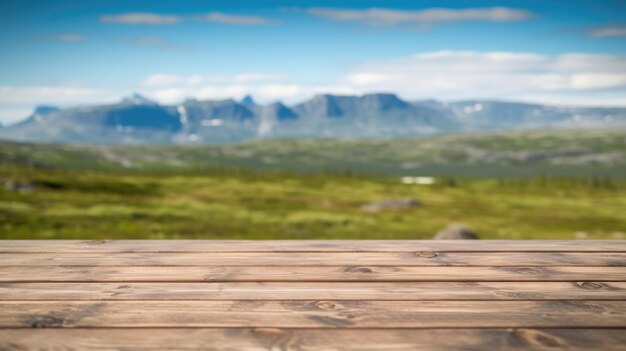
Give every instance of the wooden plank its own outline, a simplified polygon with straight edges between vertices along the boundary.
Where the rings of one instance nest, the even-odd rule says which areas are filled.
[[[271,241],[221,240],[92,240],[88,241],[68,240],[5,240],[0,243],[0,252],[9,253],[48,252],[340,252],[344,251],[395,252],[435,251],[440,252],[462,251],[469,252],[501,251],[506,252],[525,251],[548,252],[568,251],[603,252],[626,252],[626,240],[606,240],[570,241],[548,240],[527,241],[507,240],[413,240],[352,240],[275,240]]]
[[[466,282],[513,281],[626,281],[626,267],[413,267],[399,266],[395,267],[363,266],[324,266],[312,267],[308,266],[216,267],[202,267],[192,266],[184,267],[152,266],[104,267],[60,267],[53,266],[44,268],[28,267],[1,267],[0,272],[0,282],[220,282],[319,281],[453,281]]]
[[[473,283],[447,282],[394,282],[384,283],[306,282],[282,283],[88,283],[0,283],[0,300],[59,300],[63,301],[82,300],[259,300],[499,300],[626,300],[626,282],[495,282]]]
[[[612,351],[623,350],[626,343],[626,330],[620,329],[425,329],[370,329],[358,330],[340,329],[330,330],[308,329],[245,328],[241,329],[134,329],[130,330],[110,329],[42,329],[35,331],[22,329],[10,330],[0,330],[0,349],[10,351],[43,349],[50,350],[146,350],[185,349],[223,351],[241,350],[250,351],[269,351],[274,350],[297,351],[409,351],[432,350],[436,351],[459,350],[488,350],[492,351],[527,350],[560,350],[583,351],[595,350]],[[368,342],[362,342],[365,336]]]
[[[108,301],[88,302],[30,301],[0,301],[0,328],[65,327],[129,328],[144,327],[260,327],[283,328],[506,328],[529,327],[544,328],[548,327],[573,328],[626,327],[626,301],[399,301],[337,301],[327,300],[300,301],[286,300],[280,301],[237,300],[233,301]]]
[[[237,253],[70,253],[34,253],[28,254],[0,253],[0,266],[175,266],[328,266],[351,265],[400,266],[570,266],[626,266],[626,253],[594,252],[494,252],[487,253],[471,252],[446,252],[419,251],[415,252],[291,252],[267,253],[263,252]]]

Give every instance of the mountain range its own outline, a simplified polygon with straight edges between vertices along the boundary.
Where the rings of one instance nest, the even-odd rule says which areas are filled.
[[[256,104],[250,95],[239,101],[231,99],[202,101],[191,99],[176,105],[161,105],[138,94],[132,95],[115,104],[66,108],[61,109],[53,106],[40,106],[24,121],[0,129],[0,139],[36,142],[58,142],[108,144],[163,144],[228,143],[271,138],[396,138],[483,131],[520,130],[537,129],[626,128],[626,108],[608,108],[560,107],[535,104],[483,100],[452,102],[444,102],[433,100],[405,101],[393,94],[377,93],[355,96],[322,94],[301,103],[289,106],[280,102],[264,105]]]

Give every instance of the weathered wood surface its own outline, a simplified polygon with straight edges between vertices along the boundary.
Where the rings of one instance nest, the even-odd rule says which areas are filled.
[[[528,267],[524,266],[510,267],[454,267],[440,266],[430,267],[398,266],[394,267],[382,266],[354,266],[237,266],[233,267],[217,266],[136,266],[114,267],[90,266],[74,267],[47,266],[43,267],[37,266],[2,267],[0,271],[0,282],[222,282],[300,282],[305,281],[332,282],[383,281],[387,282],[402,281],[450,281],[454,282],[503,281],[624,281],[626,276],[626,267]]]
[[[0,350],[59,349],[147,350],[151,349],[274,350],[622,350],[626,344],[626,241],[4,241],[0,242]]]
[[[626,295],[626,282],[596,282],[587,281],[583,282],[287,282],[225,282],[187,283],[182,286],[178,283],[63,283],[0,283],[0,301],[39,300],[77,301],[94,300],[270,300],[392,300],[559,300],[568,299],[623,300]]]
[[[503,240],[476,241],[462,240],[431,241],[399,240],[281,240],[275,241],[251,240],[208,240],[204,241],[192,240],[91,240],[84,241],[76,240],[4,240],[0,246],[0,252],[11,253],[57,252],[61,253],[80,252],[107,252],[112,253],[129,252],[183,253],[200,252],[401,252],[424,251],[455,252],[626,252],[626,240],[602,241],[595,240],[577,241],[549,240],[535,241]]]
[[[249,266],[251,261],[256,266],[331,266],[356,265],[391,266],[509,266],[541,266],[545,267],[558,266],[626,266],[626,253],[587,252],[583,253],[559,252],[548,255],[544,252],[491,252],[487,255],[477,252],[448,252],[418,251],[416,252],[316,252],[240,253],[117,253],[113,256],[109,253],[56,253],[52,256],[48,253],[33,253],[27,256],[22,254],[8,253],[0,253],[0,266],[205,266]]]
[[[4,341],[5,350],[199,350],[260,351],[273,350],[324,351],[417,351],[479,350],[500,351],[531,350],[556,350],[585,351],[590,350],[623,351],[626,343],[626,334],[623,329],[532,329],[528,328],[494,329],[483,328],[467,329],[350,329],[343,328],[329,329],[230,328],[180,328],[104,329],[38,329],[36,333],[26,329],[0,329],[0,340]]]
[[[244,300],[214,301],[71,301],[0,301],[0,328],[64,327],[225,327],[322,328],[468,328],[477,326],[489,328],[536,327],[562,327],[566,328],[585,327],[621,327],[626,315],[626,301],[473,301],[469,303],[465,301],[370,301],[284,300],[280,301]]]

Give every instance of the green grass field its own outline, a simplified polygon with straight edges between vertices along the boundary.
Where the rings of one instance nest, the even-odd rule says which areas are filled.
[[[4,180],[28,182],[35,187],[29,192],[0,190],[0,239],[11,239],[303,239],[428,239],[442,227],[452,222],[463,223],[477,230],[483,239],[623,239],[626,226],[626,183],[622,180],[591,178],[477,179],[461,179],[441,178],[436,185],[403,185],[397,177],[378,177],[335,175],[313,175],[266,171],[231,171],[160,175],[112,172],[45,170],[20,167],[3,167],[0,172]],[[405,210],[390,210],[373,213],[363,212],[360,207],[367,202],[391,198],[414,198],[422,202],[422,207]]]
[[[486,239],[621,239],[626,236],[626,132],[619,131],[579,131],[498,133],[389,141],[287,140],[213,146],[123,146],[45,145],[0,142],[0,239],[164,239],[183,238],[206,239],[429,239],[440,229],[450,223],[465,223]],[[375,200],[416,198],[423,206],[411,209],[364,212],[360,207]],[[401,175],[436,176],[435,185],[407,185],[400,182]],[[17,191],[14,184],[27,184],[25,191]]]

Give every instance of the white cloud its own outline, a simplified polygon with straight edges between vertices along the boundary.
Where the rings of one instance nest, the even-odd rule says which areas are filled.
[[[349,78],[350,82],[359,85],[377,84],[384,83],[385,81],[389,81],[392,77],[388,75],[375,73],[365,72],[362,73],[356,73],[352,74]]]
[[[226,85],[222,86],[203,86],[196,90],[192,92],[192,96],[193,96],[199,99],[219,99],[236,98],[240,98],[244,96],[249,91],[249,87],[242,85]]]
[[[142,83],[142,85],[147,86],[166,86],[178,84],[182,83],[182,79],[180,76],[173,74],[154,74],[147,77]]]
[[[273,23],[273,21],[269,19],[260,16],[244,15],[238,15],[228,14],[217,12],[211,12],[199,18],[204,21],[211,22],[234,25],[261,25]]]
[[[297,84],[269,84],[258,87],[257,94],[261,99],[266,100],[289,100],[300,97],[303,93],[303,87]]]
[[[138,91],[164,104],[176,104],[187,98],[209,99],[240,98],[251,93],[258,102],[265,103],[281,100],[287,103],[299,102],[319,93],[348,94],[388,91],[395,92],[407,99],[435,98],[440,100],[485,99],[517,100],[562,105],[583,105],[626,106],[626,55],[577,54],[573,53],[552,56],[530,53],[455,51],[436,51],[393,59],[362,63],[338,78],[325,84],[306,84],[274,73],[250,72],[231,75],[211,75],[201,74],[183,75],[159,73],[148,76],[138,86],[129,86],[122,90],[77,86],[0,86],[0,121],[13,121],[25,117],[36,105],[45,104],[68,106],[114,102],[133,91]]]
[[[4,124],[14,123],[25,118],[32,113],[36,105],[72,106],[84,104],[103,103],[109,103],[119,100],[123,93],[104,89],[70,86],[27,86],[23,87],[9,86],[0,86],[0,122]]]
[[[240,99],[249,94],[254,95],[255,99],[262,102],[267,102],[277,100],[290,100],[296,97],[300,97],[300,87],[295,84],[288,84],[284,85],[278,84],[267,84],[252,86],[245,84],[220,84],[218,85],[179,86],[166,88],[159,88],[152,90],[147,93],[150,97],[163,104],[171,104],[178,103],[187,98],[206,99],[226,99],[231,98],[236,99]]]
[[[154,91],[150,93],[150,97],[160,103],[165,104],[173,104],[178,103],[185,99],[185,98],[189,97],[183,89],[177,88],[171,88],[167,89],[161,89]]]
[[[134,25],[167,25],[176,24],[181,21],[181,17],[174,15],[167,15],[151,13],[122,13],[124,14],[110,15],[105,15],[100,18],[101,23]]]
[[[277,74],[255,73],[242,73],[231,76],[221,75],[207,75],[195,74],[187,76],[183,76],[174,74],[165,74],[159,73],[148,76],[141,84],[148,87],[172,86],[176,85],[181,86],[196,86],[206,84],[250,84],[281,81],[286,78]]]
[[[590,35],[595,38],[626,38],[626,25],[615,25],[613,26],[605,26],[593,28],[589,31]]]
[[[575,90],[583,90],[602,89],[624,87],[626,86],[626,73],[614,74],[616,73],[579,73],[572,75],[569,84],[570,87]]]
[[[18,122],[22,120],[28,116],[33,112],[33,107],[26,105],[14,105],[4,106],[0,105],[0,123],[4,126],[12,124]]]
[[[170,74],[155,74],[146,78],[142,84],[155,99],[164,103],[172,103],[191,97],[202,99],[239,98],[251,93],[261,103],[278,100],[296,102],[320,93],[349,94],[359,94],[369,92],[392,91],[408,99],[435,98],[445,100],[469,99],[476,98],[522,100],[561,104],[624,105],[626,85],[626,55],[566,54],[551,56],[528,53],[504,52],[439,51],[416,54],[408,57],[364,63],[327,85],[302,84],[277,74],[257,73],[243,73],[230,76],[210,75],[197,75],[182,76]]]
[[[559,94],[571,96],[572,102],[576,102],[580,97],[573,97],[573,93],[617,89],[626,89],[626,55],[570,54],[548,56],[528,53],[453,51],[440,51],[414,55],[410,57],[366,63],[356,68],[345,77],[345,84],[361,91],[394,91],[408,98],[427,98],[451,99],[484,98],[515,99],[522,95],[530,96]]]
[[[337,21],[360,22],[376,26],[386,26],[416,24],[429,24],[445,22],[474,21],[503,22],[523,21],[531,18],[533,14],[529,11],[524,9],[515,9],[504,7],[493,7],[489,8],[473,8],[461,9],[431,8],[413,11],[378,8],[373,8],[362,10],[330,8],[311,8],[307,10],[309,14]]]
[[[52,104],[56,105],[73,104],[78,104],[88,102],[114,101],[120,97],[114,92],[96,88],[65,86],[32,86],[28,87],[0,86],[0,103],[5,104],[22,104],[26,103],[37,104]]]
[[[179,102],[187,98],[208,99],[242,98],[251,93],[258,102],[265,103],[280,100],[287,102],[298,102],[320,93],[355,94],[359,92],[351,87],[344,85],[313,85],[301,84],[282,75],[273,73],[263,73],[245,72],[232,75],[212,75],[194,74],[185,76],[181,75],[161,73],[153,74],[145,78],[141,83],[147,95],[162,103],[170,104]]]
[[[339,94],[357,94],[361,92],[348,86],[336,85],[321,86],[315,85],[306,85],[294,83],[274,83],[252,84],[230,84],[201,85],[197,86],[180,86],[163,88],[159,88],[147,91],[146,94],[157,101],[164,104],[171,104],[178,103],[187,98],[206,99],[225,99],[229,98],[240,99],[248,94],[252,94],[257,101],[261,103],[267,103],[279,100],[289,103],[294,103],[307,99],[316,94],[324,93]]]

